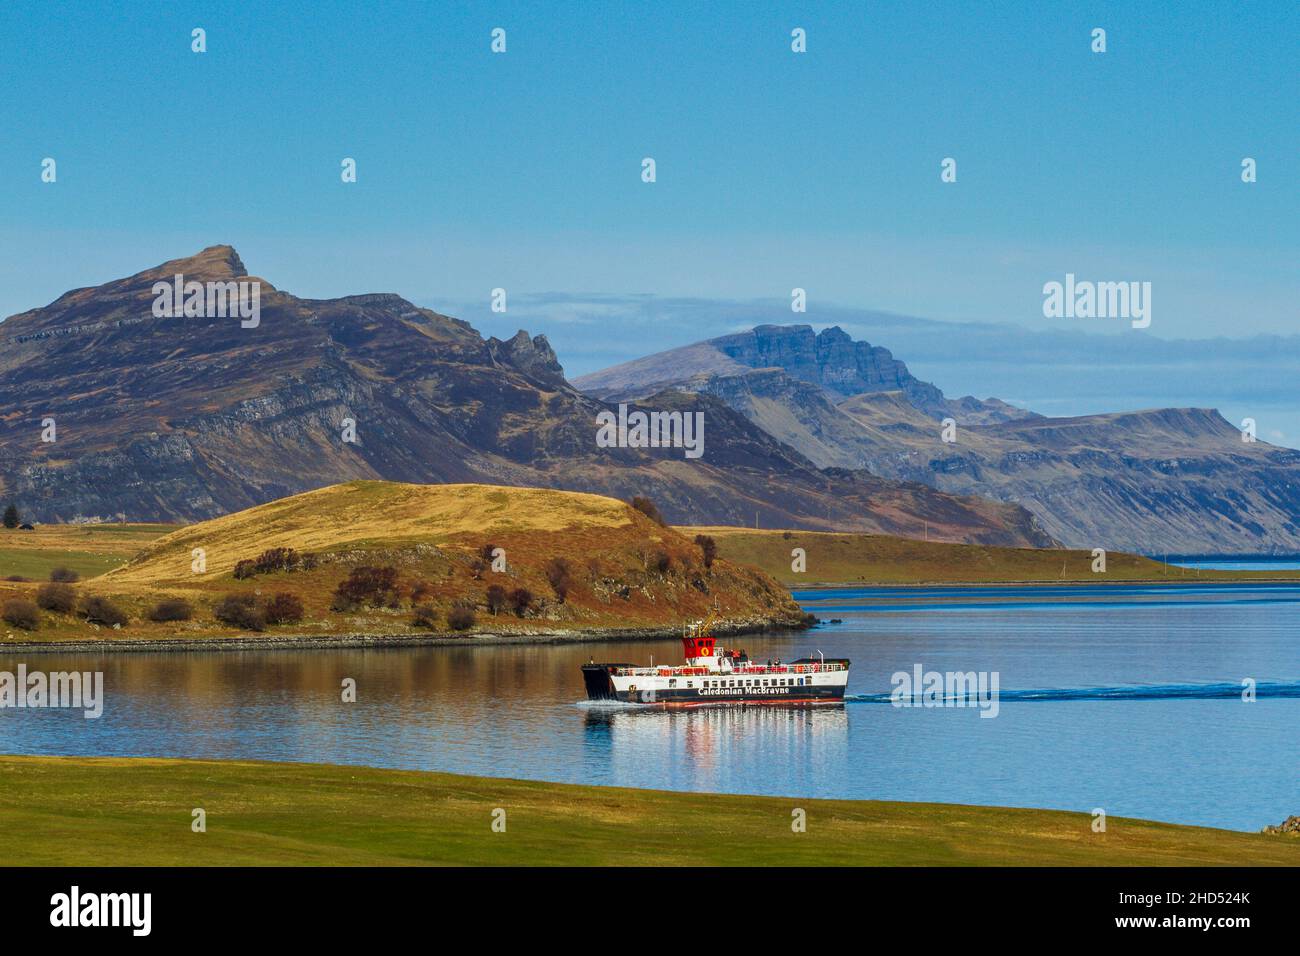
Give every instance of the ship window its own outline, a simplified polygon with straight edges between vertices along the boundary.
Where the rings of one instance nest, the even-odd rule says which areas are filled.
[[[688,680],[686,684],[686,685],[689,689],[693,687],[693,681]]]
[[[669,682],[669,687],[672,688],[676,686],[676,679],[670,679]]]

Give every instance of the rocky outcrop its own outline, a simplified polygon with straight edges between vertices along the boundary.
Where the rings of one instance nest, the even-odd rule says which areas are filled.
[[[1264,827],[1261,832],[1265,834],[1276,835],[1286,835],[1294,837],[1300,837],[1300,816],[1290,816],[1281,825],[1269,825]]]
[[[544,334],[540,334],[530,339],[526,331],[520,329],[512,339],[504,341],[494,338],[488,340],[489,349],[498,360],[547,384],[556,385],[564,382],[564,371],[555,353]]]

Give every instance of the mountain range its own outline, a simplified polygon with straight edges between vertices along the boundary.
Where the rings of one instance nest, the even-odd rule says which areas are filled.
[[[323,300],[296,297],[249,273],[233,247],[220,245],[99,286],[80,288],[0,323],[0,496],[36,520],[192,521],[210,518],[303,491],[363,477],[422,483],[475,482],[589,491],[625,499],[648,494],[670,522],[842,529],[1011,546],[1046,546],[1052,539],[1021,505],[942,491],[925,482],[888,478],[839,462],[824,467],[712,393],[674,389],[647,395],[650,410],[701,411],[707,424],[705,455],[688,461],[678,447],[597,447],[597,416],[611,405],[571,386],[544,335],[485,339],[467,323],[383,292]],[[176,274],[198,283],[256,282],[261,293],[257,327],[245,327],[238,318],[175,315],[155,308],[155,283],[172,283]]]
[[[815,333],[809,325],[765,326],[666,351],[575,379],[575,385],[596,398],[631,401],[668,390],[716,397],[757,426],[823,468],[863,469],[891,479],[921,482],[951,493],[984,496],[1026,507],[1048,533],[1068,547],[1125,549],[1150,554],[1300,552],[1300,451],[1244,440],[1241,432],[1211,408],[1170,408],[1050,419],[995,399],[947,399],[935,385],[917,380],[887,349],[854,341],[837,326]]]

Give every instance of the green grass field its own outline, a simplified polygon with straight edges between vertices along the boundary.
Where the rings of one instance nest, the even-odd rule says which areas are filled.
[[[871,534],[743,529],[727,527],[681,528],[690,537],[702,532],[715,537],[722,558],[759,568],[788,587],[828,584],[1044,583],[1073,582],[1095,584],[1124,582],[1189,583],[1200,581],[1276,581],[1300,579],[1300,571],[1245,571],[1193,570],[1172,566],[1138,555],[1115,551],[1106,554],[1106,572],[1094,573],[1092,552],[1085,550],[1011,548],[931,542]],[[792,571],[792,549],[805,549],[806,571]]]
[[[914,865],[1300,865],[1300,840],[1111,817],[1105,834],[1092,833],[1087,814],[929,804],[766,798],[559,785],[456,775],[305,764],[0,756],[0,865]],[[191,828],[193,808],[206,811],[206,833],[194,833]],[[806,811],[806,833],[791,832],[792,809]],[[505,832],[492,832],[493,813],[505,810]]]
[[[75,571],[83,578],[95,577],[124,564],[142,548],[159,537],[176,529],[173,525],[151,524],[94,524],[90,525],[42,525],[31,531],[0,529],[0,578],[18,576],[38,581],[46,580],[52,568],[63,566]]]

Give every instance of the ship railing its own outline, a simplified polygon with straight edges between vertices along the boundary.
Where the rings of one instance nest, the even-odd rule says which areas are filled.
[[[700,665],[679,665],[672,667],[638,667],[616,668],[611,672],[616,676],[706,676],[711,674],[724,673],[735,675],[807,674],[846,671],[847,667],[842,663],[819,662],[810,664],[754,665],[733,666],[729,669],[714,670]]]

